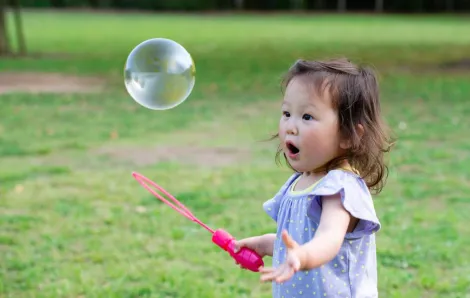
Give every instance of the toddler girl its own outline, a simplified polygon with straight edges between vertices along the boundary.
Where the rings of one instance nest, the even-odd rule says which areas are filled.
[[[253,249],[262,256],[273,256],[273,268],[261,268],[261,281],[273,281],[273,297],[378,297],[375,234],[381,226],[375,212],[370,190],[381,191],[387,175],[387,168],[384,162],[384,153],[389,151],[391,144],[381,114],[377,79],[370,69],[356,66],[347,60],[340,59],[327,61],[297,61],[288,72],[284,82],[285,90],[278,133],[280,144],[276,159],[282,153],[294,173],[285,183],[273,198],[264,203],[264,211],[277,222],[277,233],[243,239],[237,242],[237,248],[246,247]]]

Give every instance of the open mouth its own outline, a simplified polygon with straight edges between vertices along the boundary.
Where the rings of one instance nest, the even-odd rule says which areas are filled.
[[[294,155],[298,154],[300,150],[292,143],[291,142],[287,142],[286,144],[287,150],[288,148],[289,155]]]

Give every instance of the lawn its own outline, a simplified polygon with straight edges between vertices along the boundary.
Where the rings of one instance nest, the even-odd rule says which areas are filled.
[[[278,167],[274,161],[276,142],[263,142],[276,131],[279,114],[279,76],[298,58],[320,59],[345,55],[356,62],[368,62],[380,72],[383,108],[387,121],[399,139],[390,159],[390,175],[385,190],[374,200],[383,228],[377,237],[380,292],[382,297],[470,297],[470,226],[468,222],[470,182],[470,119],[470,71],[440,70],[441,63],[467,58],[470,51],[470,20],[445,16],[435,17],[389,16],[385,17],[320,15],[316,16],[215,16],[59,13],[45,12],[26,12],[24,18],[29,51],[43,55],[28,59],[0,59],[0,71],[57,72],[83,76],[100,76],[108,80],[108,90],[97,94],[38,94],[18,93],[0,95],[0,296],[16,298],[31,297],[270,297],[270,285],[258,283],[259,275],[238,269],[230,257],[211,243],[209,233],[162,204],[143,189],[131,176],[132,171],[137,171],[160,183],[213,228],[225,228],[238,238],[274,231],[276,224],[262,211],[262,203],[273,196],[291,172],[285,167]],[[197,72],[196,85],[189,99],[181,106],[165,112],[150,111],[139,106],[125,93],[122,72],[126,56],[137,43],[152,37],[171,38],[183,44],[194,57]]]

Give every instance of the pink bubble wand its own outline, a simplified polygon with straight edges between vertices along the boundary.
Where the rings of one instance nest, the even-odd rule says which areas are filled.
[[[157,184],[139,173],[133,172],[132,174],[137,181],[145,188],[156,197],[187,218],[192,221],[195,222],[204,228],[212,234],[212,242],[219,246],[223,250],[228,252],[233,259],[244,268],[254,272],[258,272],[260,268],[264,266],[264,263],[261,257],[254,251],[245,247],[241,248],[239,252],[234,252],[236,239],[226,231],[222,229],[213,230],[201,221],[190,212],[188,208],[187,208],[167,191]],[[149,184],[161,192],[173,201],[177,206],[170,202],[159,194],[145,183]]]

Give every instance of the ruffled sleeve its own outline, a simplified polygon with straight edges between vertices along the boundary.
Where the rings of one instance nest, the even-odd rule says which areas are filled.
[[[275,221],[277,221],[278,216],[282,200],[289,187],[293,182],[300,174],[296,173],[292,175],[289,178],[285,183],[275,195],[274,197],[267,201],[263,204],[263,208],[268,215]]]
[[[311,192],[313,196],[314,194],[316,206],[310,205],[310,208],[321,208],[321,196],[333,195],[339,193],[340,193],[343,206],[350,214],[359,220],[359,221],[354,231],[346,234],[346,239],[356,239],[376,232],[380,230],[381,226],[375,211],[372,197],[365,183],[361,178],[354,174],[343,170],[335,170],[328,173],[315,189]]]

